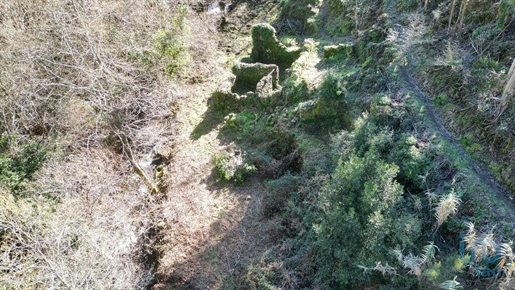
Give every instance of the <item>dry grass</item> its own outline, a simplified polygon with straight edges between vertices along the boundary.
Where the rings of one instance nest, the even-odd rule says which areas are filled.
[[[420,277],[422,273],[423,267],[431,264],[435,258],[436,251],[438,248],[432,242],[424,247],[421,254],[418,257],[410,253],[404,256],[400,250],[394,250],[393,252],[396,256],[398,261],[401,263],[402,267],[409,270],[408,274],[411,274]]]
[[[221,186],[215,182],[213,156],[221,152],[237,150],[235,144],[226,144],[218,138],[218,127],[215,119],[210,118],[208,100],[219,85],[231,76],[229,68],[232,64],[231,57],[219,51],[218,44],[229,40],[231,44],[249,41],[242,34],[225,40],[218,32],[216,26],[221,15],[211,14],[199,14],[189,16],[191,30],[189,42],[191,55],[196,58],[190,70],[192,77],[187,83],[176,87],[176,133],[173,143],[173,161],[167,168],[166,183],[170,184],[166,199],[162,201],[162,216],[170,226],[159,249],[163,253],[158,271],[159,282],[155,289],[180,289],[185,286],[200,289],[227,289],[231,279],[241,275],[242,268],[266,249],[269,244],[267,232],[272,225],[262,220],[261,205],[261,198],[264,187],[257,181],[251,181],[249,185],[237,188]],[[199,125],[206,125],[206,120],[212,120],[214,124],[208,124],[209,129],[192,138],[192,134]]]
[[[474,260],[469,262],[469,271],[473,274],[481,273],[483,269],[482,265],[485,260],[490,260],[489,264],[494,264],[496,269],[497,269],[503,274],[491,281],[492,284],[500,289],[510,289],[515,286],[515,256],[513,253],[512,245],[507,243],[498,244],[492,232],[484,233],[482,234],[477,232],[473,223],[467,223],[468,229],[467,234],[464,238],[465,246],[466,250],[473,253]]]
[[[153,37],[159,30],[171,30],[173,9],[161,1],[147,1],[143,2],[125,1],[79,2],[47,1],[42,3],[28,1],[4,1],[0,10],[3,20],[0,24],[0,40],[2,47],[0,84],[2,97],[0,103],[3,109],[0,121],[0,127],[12,134],[42,135],[75,133],[74,146],[90,145],[103,139],[111,127],[122,127],[126,132],[142,126],[143,121],[165,117],[169,112],[166,108],[171,101],[170,82],[163,72],[168,61],[156,50]],[[69,124],[75,113],[89,121],[76,132],[78,124]],[[69,111],[74,105],[77,112]]]
[[[228,60],[219,56],[217,25],[220,16],[193,13],[176,1],[137,1],[121,0],[99,1],[21,1],[7,0],[0,7],[0,43],[2,47],[0,58],[0,128],[11,134],[43,140],[52,153],[29,187],[32,198],[15,200],[7,193],[2,193],[0,203],[1,261],[0,288],[19,289],[130,289],[146,287],[152,281],[155,270],[153,252],[161,238],[161,249],[171,251],[164,255],[159,273],[166,275],[168,269],[178,269],[184,261],[186,272],[206,264],[194,258],[194,254],[214,243],[213,235],[224,235],[236,227],[245,214],[245,207],[249,201],[246,196],[218,192],[207,183],[212,169],[212,155],[222,149],[214,132],[195,142],[190,139],[191,132],[200,122],[210,94],[226,76],[225,66]],[[157,196],[152,195],[122,152],[131,149],[130,157],[150,177],[154,176],[150,161],[165,143],[173,164],[165,164],[165,174],[162,179],[170,189]],[[230,248],[222,246],[219,253],[224,257],[223,267],[230,273],[238,258]],[[214,272],[208,272],[203,278],[198,276],[199,284],[216,285],[224,280],[210,277]],[[247,240],[235,236],[229,241]],[[241,244],[238,255],[245,255]]]
[[[6,0],[0,6],[0,108],[0,130],[10,134],[43,141],[50,152],[48,160],[36,175],[25,199],[15,199],[3,189],[0,196],[0,289],[129,289],[145,287],[152,278],[153,270],[149,256],[153,241],[149,236],[161,221],[157,214],[159,205],[121,153],[122,149],[116,135],[127,136],[136,161],[147,171],[152,171],[146,160],[151,157],[153,150],[175,134],[172,107],[176,80],[170,77],[170,66],[177,68],[174,72],[179,79],[184,79],[188,57],[187,11],[172,2],[115,0],[105,1],[57,1]],[[180,53],[172,55],[167,51],[169,47],[177,48]]]
[[[461,202],[453,189],[450,193],[446,195],[441,197],[437,203],[435,209],[435,214],[437,225],[436,223],[436,228],[439,228],[448,217],[456,213],[458,209],[458,207]]]
[[[128,168],[108,155],[101,152],[86,152],[75,156],[70,156],[68,163],[55,165],[50,162],[39,174],[40,180],[36,186],[45,194],[33,198],[16,200],[9,194],[1,194],[0,223],[3,234],[1,246],[0,265],[3,271],[0,277],[0,288],[15,289],[127,289],[144,287],[152,277],[150,269],[141,266],[136,255],[141,247],[141,241],[155,222],[150,214],[151,206],[147,201],[146,193],[137,191],[139,180],[127,180],[121,174]],[[137,190],[126,190],[127,186]],[[48,196],[55,196],[51,200]]]
[[[210,84],[205,84],[204,91],[188,92],[186,87],[182,92],[190,97],[189,102],[180,102],[178,113],[178,134],[174,143],[174,161],[168,168],[167,183],[172,185],[167,193],[168,198],[163,203],[163,216],[172,227],[166,234],[165,239],[160,249],[163,254],[158,274],[161,279],[159,287],[166,289],[179,289],[186,284],[199,289],[223,289],[226,282],[246,263],[267,247],[265,230],[270,226],[262,220],[260,197],[264,188],[257,182],[253,182],[250,187],[246,186],[239,188],[224,188],[215,183],[213,156],[220,152],[234,150],[234,145],[221,143],[217,136],[218,132],[216,128],[197,139],[190,139],[191,131],[202,121],[199,117],[206,113]],[[170,282],[165,281],[172,278]]]
[[[167,279],[177,272],[185,279],[191,279],[201,289],[222,288],[227,274],[236,276],[241,267],[263,252],[269,244],[267,233],[272,225],[262,223],[261,194],[264,189],[259,182],[253,182],[251,189],[219,190],[210,180],[212,155],[232,146],[220,143],[215,130],[194,141],[190,138],[191,132],[202,120],[210,95],[227,76],[230,60],[218,53],[217,17],[194,13],[173,1],[133,1],[127,0],[89,1],[58,1],[6,0],[0,7],[0,108],[0,130],[44,141],[52,153],[29,187],[30,198],[15,200],[4,190],[0,196],[0,288],[17,289],[130,289],[147,287],[154,277],[151,253],[158,243],[162,254],[157,278]],[[162,144],[169,144],[171,164],[167,164],[163,179],[170,188],[158,196],[152,195],[122,152],[128,144],[132,149],[134,160],[152,177],[151,159]],[[180,59],[175,59],[166,49],[169,44],[180,50]],[[180,66],[170,78],[170,64]],[[120,144],[118,136],[126,136],[127,144]],[[150,237],[154,231],[161,231],[158,237]],[[238,43],[247,42],[243,35]]]

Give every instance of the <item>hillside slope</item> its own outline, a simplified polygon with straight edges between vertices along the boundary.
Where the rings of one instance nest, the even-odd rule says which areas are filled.
[[[515,3],[511,1],[448,0],[434,1],[261,0],[213,1],[144,1],[114,0],[100,3],[93,1],[8,1],[0,7],[0,107],[0,285],[0,289],[461,289],[511,289],[515,284],[515,256],[512,249],[515,236],[515,160],[513,91],[515,44]]]

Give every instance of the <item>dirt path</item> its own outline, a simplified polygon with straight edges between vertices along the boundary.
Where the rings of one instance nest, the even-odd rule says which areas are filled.
[[[154,289],[224,289],[233,282],[253,259],[261,254],[269,246],[268,233],[271,225],[262,217],[261,206],[261,198],[265,189],[259,179],[250,180],[240,188],[218,184],[212,172],[213,168],[212,159],[214,155],[224,150],[228,151],[235,150],[231,144],[222,144],[218,138],[218,128],[196,139],[189,137],[196,125],[201,122],[201,117],[207,109],[208,93],[204,92],[191,95],[186,102],[182,102],[179,111],[178,120],[187,120],[180,125],[181,134],[176,139],[174,160],[168,170],[170,177],[169,182],[173,187],[168,193],[167,206],[162,209],[170,227],[160,250],[162,255],[158,272],[159,283]]]
[[[455,136],[445,127],[445,123],[438,114],[435,107],[429,97],[419,86],[414,77],[413,55],[411,51],[411,45],[412,41],[405,39],[411,37],[405,32],[406,28],[401,25],[399,21],[399,15],[396,13],[394,0],[389,0],[387,8],[388,12],[392,21],[392,25],[396,33],[397,44],[405,59],[405,64],[399,66],[403,89],[413,94],[423,103],[425,115],[431,122],[431,127],[438,132],[443,139],[454,147],[463,161],[470,166],[473,172],[484,186],[490,190],[491,194],[487,192],[477,192],[476,195],[480,198],[488,199],[493,197],[494,204],[507,209],[499,213],[499,207],[495,213],[505,218],[508,218],[510,223],[515,223],[515,201],[510,197],[514,195],[507,187],[497,182],[490,171],[470,157],[470,156],[457,140]]]
[[[198,15],[205,30],[210,31],[209,37],[202,37],[202,49],[212,48],[211,56],[217,63],[210,68],[208,80],[178,88],[176,94],[180,96],[176,110],[177,134],[172,146],[173,156],[166,174],[169,187],[167,198],[162,207],[162,213],[166,226],[162,233],[159,250],[160,254],[157,276],[157,283],[152,289],[228,289],[237,284],[249,265],[271,246],[270,235],[273,230],[272,221],[265,219],[262,214],[261,203],[263,193],[266,189],[261,180],[257,178],[250,179],[242,186],[237,187],[217,182],[212,161],[213,157],[220,152],[238,150],[234,144],[226,144],[218,138],[220,126],[215,118],[209,116],[208,100],[221,82],[225,81],[229,76],[232,59],[249,47],[250,39],[248,32],[260,13],[248,13],[247,2],[237,6],[231,15]],[[223,22],[231,30],[220,34],[217,26]],[[193,136],[200,126],[207,126],[207,129],[202,129],[202,134]]]

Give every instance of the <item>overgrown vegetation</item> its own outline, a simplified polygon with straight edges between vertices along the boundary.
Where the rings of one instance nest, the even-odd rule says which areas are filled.
[[[428,10],[432,10],[434,15],[444,15],[449,12],[448,21],[441,17],[435,17],[425,24],[433,34],[441,29],[444,21],[448,22],[448,32],[450,36],[422,46],[415,64],[428,73],[422,73],[419,77],[427,79],[425,89],[434,96],[434,101],[447,113],[443,115],[454,133],[458,135],[461,142],[468,152],[489,166],[499,181],[505,184],[513,191],[514,187],[513,170],[513,131],[509,129],[513,123],[513,106],[509,106],[510,98],[505,91],[510,87],[510,69],[514,53],[512,45],[507,44],[513,42],[515,3],[511,1],[500,1],[494,6],[477,1],[468,2],[462,1],[455,1],[449,6],[430,4]],[[428,53],[431,48],[435,48],[434,52]]]
[[[280,218],[277,229],[282,241],[274,250],[275,259],[269,253],[249,268],[249,273],[243,281],[249,289],[294,289],[307,288],[340,289],[379,287],[383,289],[482,287],[509,287],[513,282],[511,245],[494,242],[494,235],[505,241],[513,240],[513,215],[500,209],[508,191],[498,190],[485,181],[481,161],[493,159],[500,182],[510,185],[511,162],[500,164],[500,156],[511,158],[511,133],[503,134],[502,145],[492,143],[496,126],[512,124],[508,97],[500,95],[511,79],[509,47],[499,48],[496,56],[486,50],[478,51],[473,31],[497,29],[491,36],[514,43],[507,32],[513,30],[514,16],[506,2],[500,0],[498,16],[488,16],[491,11],[477,12],[478,3],[447,1],[437,4],[427,0],[422,7],[415,3],[403,5],[381,1],[282,1],[282,17],[276,24],[285,33],[305,33],[315,37],[314,42],[307,43],[298,60],[293,63],[281,94],[272,96],[266,107],[242,105],[231,109],[234,116],[241,116],[242,125],[226,127],[226,137],[235,136],[248,155],[255,156],[254,162],[271,190],[263,198],[263,213],[270,218]],[[272,170],[276,164],[269,150],[278,143],[267,138],[274,131],[281,131],[280,143],[287,144],[292,136],[298,153],[301,167],[286,167],[283,171]],[[478,241],[473,245],[460,237],[474,221],[485,233],[504,223],[509,219],[503,229],[490,233],[491,243]],[[436,113],[428,109],[417,85],[405,75],[408,70],[426,81],[421,83],[442,111]],[[305,74],[317,68],[325,71],[324,78],[315,82]],[[438,114],[442,116],[461,144],[441,126]],[[478,102],[478,94],[489,94],[487,111]],[[330,43],[326,35],[347,36],[343,43]],[[318,14],[324,22],[318,22],[320,30],[306,29]],[[442,32],[453,33],[434,40],[432,36]],[[464,50],[466,40],[474,43],[468,51]],[[495,76],[484,82],[485,74]],[[499,71],[503,68],[508,72],[504,77]],[[486,210],[480,205],[487,198]],[[249,120],[242,117],[247,114],[253,115]],[[483,256],[477,259],[477,250]]]
[[[254,47],[238,51],[238,59],[221,61],[229,77],[216,91],[196,90],[194,86],[216,71],[206,68],[217,54],[210,55],[198,25],[189,23],[192,18],[208,21],[201,2],[111,0],[102,2],[66,1],[8,1],[0,7],[0,108],[0,289],[115,289],[150,288],[157,282],[173,288],[278,289],[511,289],[515,284],[514,160],[515,4],[512,0],[486,1],[367,1],[327,0],[237,1],[218,17],[218,28],[229,37],[231,8],[270,3],[273,24],[255,24],[248,36]],[[173,145],[165,146],[178,133],[197,141],[211,129],[220,143],[200,143],[213,148],[205,164],[195,163],[195,174],[210,167],[205,176],[168,177],[167,169],[174,165]],[[166,198],[170,187],[208,188],[215,195],[229,195],[251,184],[258,194],[230,198],[246,201],[232,204],[195,204],[192,200],[206,197],[193,190],[180,196],[186,206],[170,214],[174,198]],[[174,95],[205,95],[208,109],[191,135],[174,131],[177,103],[190,101]],[[189,281],[200,269],[197,264],[186,279],[180,272],[184,260],[209,259],[209,269],[201,269],[219,280],[216,286]],[[161,260],[160,243],[170,243],[166,249],[179,250],[182,242],[192,248],[179,254],[190,257],[170,258],[158,278],[155,274]],[[191,230],[178,216],[192,210],[204,211],[211,224]],[[259,228],[266,223],[274,226],[248,234],[252,240],[257,233],[268,237],[257,253],[250,249],[246,230]],[[239,249],[219,250],[232,234]],[[252,252],[246,259],[234,258],[231,251]],[[204,245],[179,235],[204,236]],[[195,158],[197,153],[192,149],[177,158]],[[234,226],[253,218],[250,229]],[[184,129],[197,121],[186,119]],[[209,26],[204,34],[218,33]],[[190,85],[181,92],[179,85]]]
[[[32,179],[33,175],[41,166],[45,159],[46,154],[44,146],[34,141],[29,140],[25,142],[17,140],[17,136],[2,135],[0,138],[0,183],[4,189],[14,195],[18,195],[24,191],[26,187],[26,183]]]

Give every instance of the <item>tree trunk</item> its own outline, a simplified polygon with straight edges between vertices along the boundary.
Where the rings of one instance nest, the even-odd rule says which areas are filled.
[[[450,13],[448,27],[448,33],[450,33],[451,23],[452,25],[452,20],[454,16],[456,1],[458,0],[453,0]]]
[[[507,82],[503,92],[502,93],[502,99],[505,100],[509,98],[509,96],[513,94],[513,89],[515,89],[515,58],[514,58],[509,71],[508,72],[508,82]]]
[[[459,30],[460,30],[463,28],[464,24],[464,17],[466,10],[468,2],[467,0],[464,1],[463,0],[460,6],[460,9],[458,17],[457,24],[456,24]]]
[[[513,97],[514,93],[515,85],[515,57],[514,59],[508,73],[508,80],[503,91],[502,96],[500,100],[500,104],[498,113],[496,118],[495,123],[504,112],[507,109],[509,100]]]

